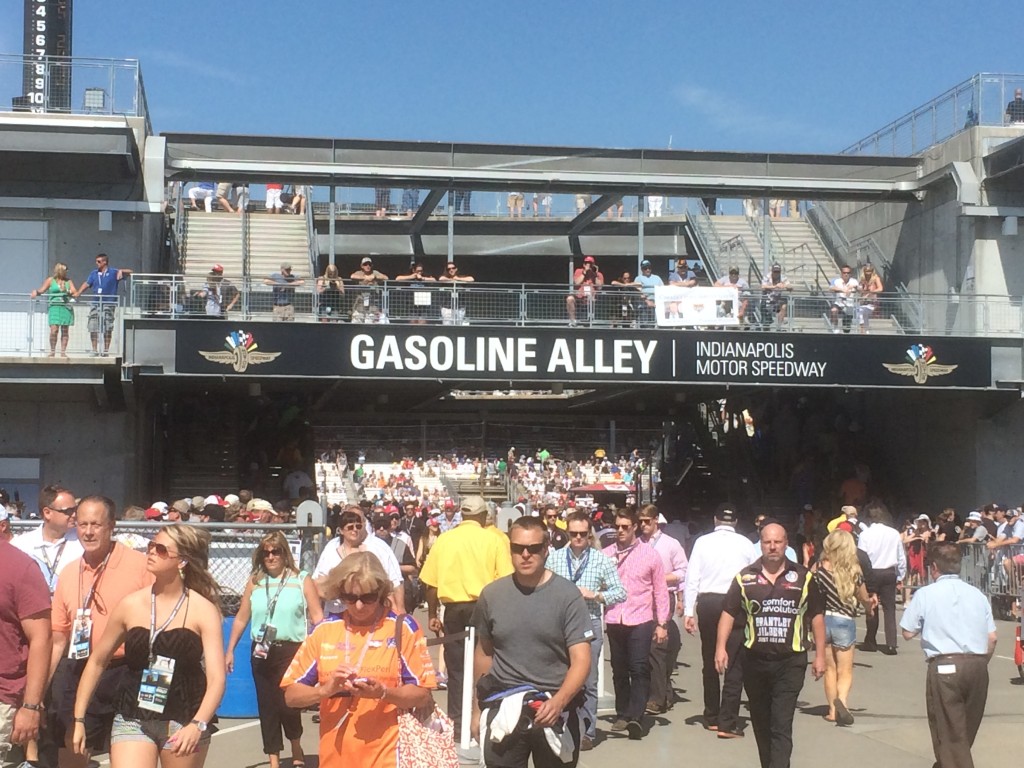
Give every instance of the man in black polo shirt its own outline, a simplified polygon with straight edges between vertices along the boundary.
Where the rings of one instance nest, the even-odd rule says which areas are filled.
[[[787,536],[784,528],[775,522],[762,527],[760,541],[762,557],[738,573],[725,597],[717,634],[716,667],[720,675],[728,666],[727,640],[737,619],[745,624],[744,686],[748,697],[751,720],[762,768],[789,768],[792,749],[792,726],[797,700],[803,685],[807,663],[807,623],[811,625],[816,653],[812,668],[815,679],[820,679],[825,671],[825,636],[823,599],[809,570],[785,558]]]

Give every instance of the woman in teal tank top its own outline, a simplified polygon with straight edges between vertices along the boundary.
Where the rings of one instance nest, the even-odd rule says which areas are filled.
[[[61,339],[61,357],[67,357],[66,352],[69,340],[69,330],[74,322],[74,313],[70,305],[72,284],[68,277],[67,266],[62,263],[56,263],[51,277],[48,277],[40,288],[31,292],[30,297],[35,298],[45,294],[48,298],[48,321],[50,328],[50,357],[55,357],[58,335]]]
[[[323,617],[321,602],[311,578],[297,568],[283,532],[273,531],[263,538],[253,554],[253,570],[242,597],[238,613],[233,622],[226,655],[227,672],[232,673],[234,665],[234,650],[251,618],[251,666],[255,684],[264,751],[268,756],[270,768],[279,768],[283,746],[282,731],[291,744],[293,766],[303,766],[301,711],[286,706],[280,682],[301,643],[307,635],[309,626],[320,622]]]

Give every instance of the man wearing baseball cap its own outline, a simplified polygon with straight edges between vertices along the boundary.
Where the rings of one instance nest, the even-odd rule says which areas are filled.
[[[462,522],[439,537],[427,556],[420,574],[420,581],[426,586],[430,630],[439,635],[461,633],[469,625],[481,591],[488,584],[513,572],[510,549],[505,539],[484,528],[489,506],[481,496],[463,497],[459,506]],[[448,713],[454,722],[456,734],[460,731],[462,716],[462,691],[464,676],[464,652],[462,643],[449,643],[444,646],[444,657],[449,679]],[[443,621],[439,611],[441,605],[444,609]]]
[[[273,300],[273,312],[274,320],[283,321],[294,321],[294,302],[295,286],[304,285],[304,280],[296,277],[292,274],[292,265],[288,263],[283,263],[279,272],[271,274],[268,278],[264,280],[264,284],[272,286]]]
[[[592,317],[598,290],[605,284],[604,274],[600,272],[593,256],[584,256],[582,267],[575,270],[573,280],[576,294],[570,294],[566,299],[566,305],[570,328],[576,325],[577,310],[577,302],[582,303],[587,308],[588,314]]]
[[[640,273],[633,282],[642,292],[644,296],[644,306],[639,309],[638,318],[642,325],[655,325],[655,288],[665,284],[662,278],[653,272],[653,266],[650,260],[644,259],[640,264]]]

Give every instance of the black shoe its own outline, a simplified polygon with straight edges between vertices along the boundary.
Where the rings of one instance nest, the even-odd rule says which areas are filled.
[[[877,652],[879,648],[876,643],[872,642],[865,642],[857,645],[857,650],[865,652]]]
[[[895,656],[898,652],[896,648],[892,646],[880,646],[878,649],[882,654],[890,656]]]
[[[633,720],[627,723],[626,729],[630,740],[640,740],[643,735],[643,730],[640,722]]]
[[[834,706],[836,714],[836,724],[839,726],[851,726],[854,722],[854,717],[840,699],[836,698],[834,701]]]

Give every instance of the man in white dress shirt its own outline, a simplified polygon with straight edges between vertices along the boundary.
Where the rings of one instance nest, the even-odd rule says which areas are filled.
[[[743,683],[742,659],[743,626],[738,622],[730,635],[727,646],[730,661],[722,684],[715,666],[715,649],[718,625],[726,592],[738,572],[761,557],[760,547],[735,531],[737,519],[735,511],[728,505],[720,505],[714,516],[715,530],[697,538],[690,556],[684,594],[684,627],[690,635],[700,632],[704,697],[704,718],[707,729],[718,732],[718,738],[732,738],[741,735],[737,722]]]
[[[70,491],[55,485],[48,485],[41,489],[38,500],[42,523],[36,528],[16,536],[11,540],[11,544],[31,557],[40,568],[52,597],[58,576],[65,566],[83,555],[84,550],[78,539],[75,524],[76,503],[74,495]]]
[[[870,525],[859,534],[858,546],[871,560],[872,571],[866,582],[868,592],[878,597],[879,609],[866,617],[866,631],[865,640],[858,648],[863,651],[879,651],[887,655],[896,655],[897,627],[895,612],[895,599],[899,585],[906,576],[907,568],[906,555],[899,532],[890,526],[891,518],[886,510],[876,507],[872,507],[866,510]],[[880,613],[884,614],[885,645],[877,646],[877,635]]]

